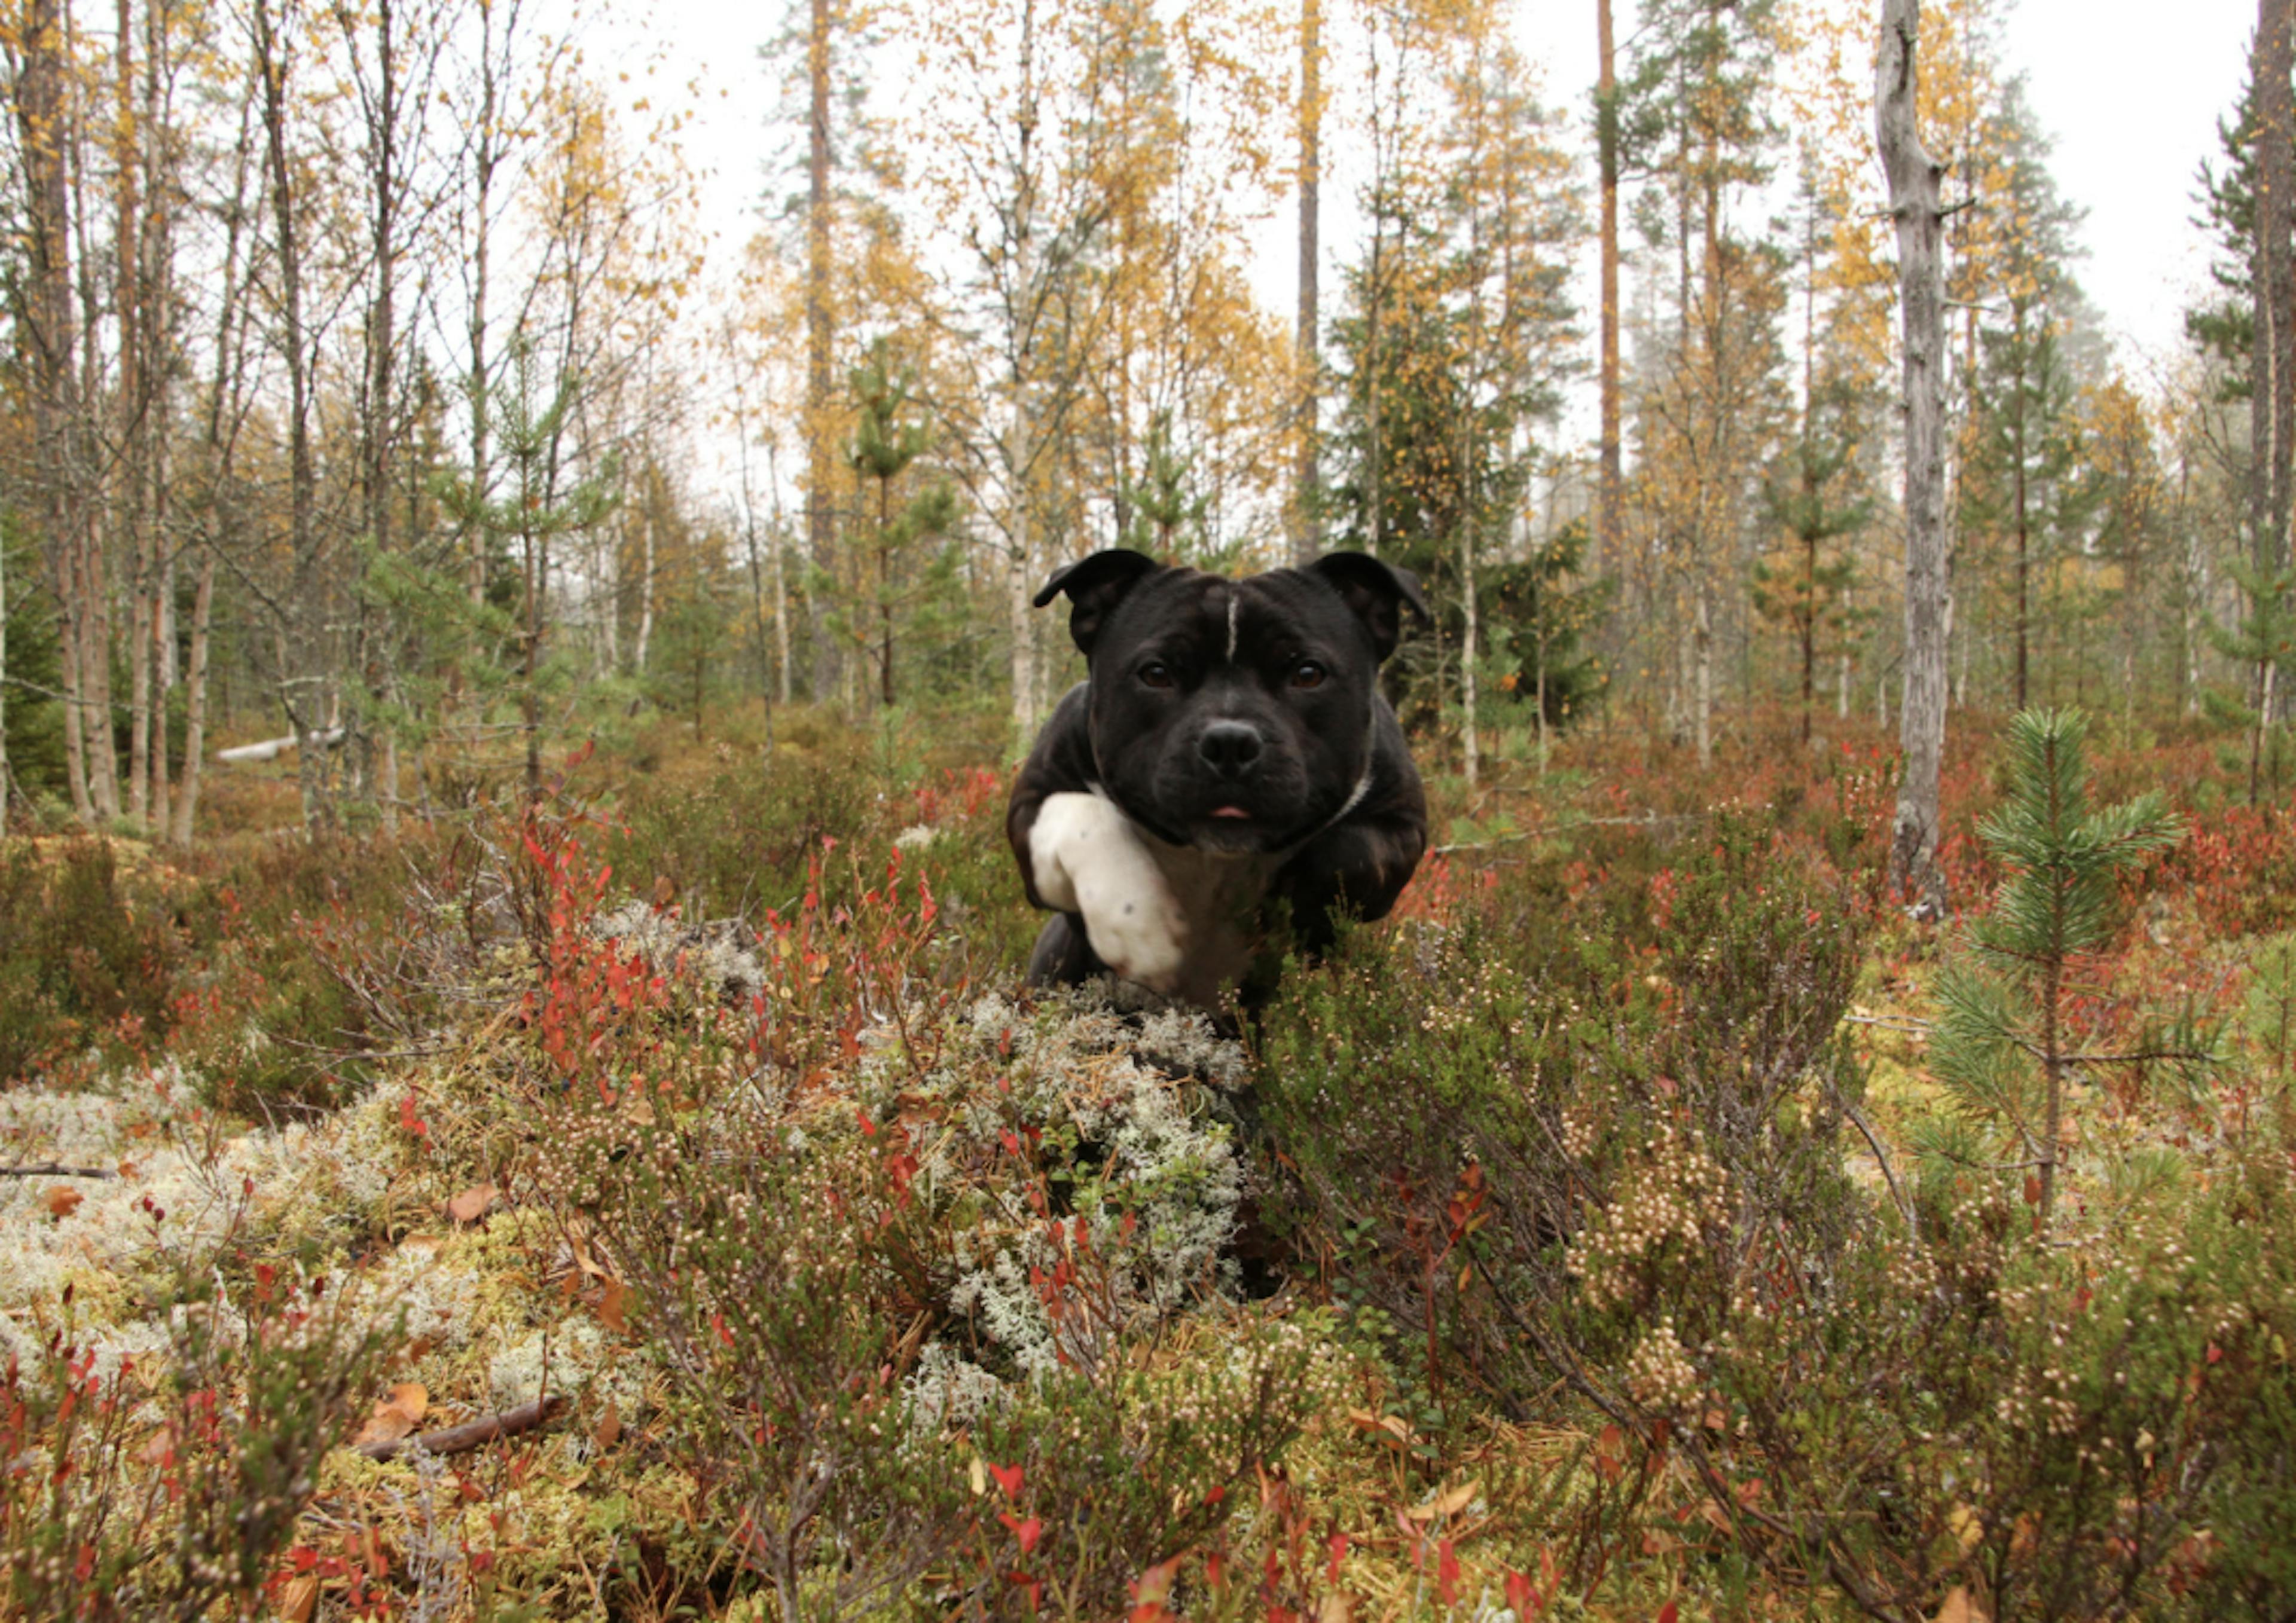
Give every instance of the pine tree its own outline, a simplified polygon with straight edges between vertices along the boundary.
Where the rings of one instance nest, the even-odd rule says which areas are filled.
[[[1125,480],[1123,508],[1128,516],[1123,545],[1167,561],[1195,560],[1204,547],[1208,498],[1196,493],[1192,459],[1174,447],[1171,414],[1160,411],[1152,415],[1144,446],[1141,477]]]
[[[1608,611],[1615,595],[1615,582],[1606,577],[1574,586],[1583,571],[1591,538],[1584,517],[1571,520],[1519,561],[1495,562],[1486,573],[1484,619],[1504,668],[1497,686],[1516,702],[1532,706],[1541,772],[1545,770],[1552,732],[1567,727],[1590,708],[1606,679],[1598,660],[1581,646],[1583,634]]]
[[[2219,399],[2226,403],[2248,399],[2251,391],[2250,365],[2255,345],[2254,258],[2257,173],[2253,132],[2257,115],[2254,53],[2251,50],[2238,105],[2217,124],[2222,166],[2204,160],[2197,176],[2201,216],[2193,222],[2213,236],[2219,250],[2209,267],[2218,295],[2185,312],[2186,336],[2202,350],[2224,363]]]
[[[1800,434],[1784,462],[1774,467],[1764,491],[1768,519],[1785,539],[1785,557],[1779,561],[1761,561],[1755,566],[1753,600],[1758,611],[1785,627],[1795,645],[1799,666],[1801,742],[1811,737],[1816,660],[1822,632],[1842,627],[1844,599],[1857,575],[1855,554],[1829,545],[1858,534],[1872,521],[1872,498],[1850,494],[1844,488],[1855,475],[1857,444],[1848,424],[1850,405],[1844,390],[1827,391],[1806,408]]]
[[[2012,324],[1983,332],[1962,489],[1962,516],[1965,531],[1995,538],[2007,552],[2007,594],[2012,635],[2011,701],[2021,709],[2029,702],[2036,612],[2035,575],[2046,585],[2055,578],[2054,566],[2080,546],[2103,493],[2090,475],[2076,412],[2077,392],[2055,322],[2025,299],[2012,298]]]
[[[2093,814],[2088,808],[2085,717],[2076,709],[2021,711],[2010,724],[2011,789],[2005,806],[1980,824],[1980,838],[2007,874],[1988,913],[1972,926],[1964,949],[1940,972],[1935,991],[1942,1009],[1930,1053],[1932,1070],[1967,1116],[2008,1125],[2038,1176],[2032,1195],[2043,1226],[2051,1219],[2061,1152],[2063,1078],[2081,1062],[2067,1029],[2071,972],[2079,955],[2107,939],[2119,874],[2182,838],[2182,823],[2166,810],[2157,791]],[[1949,1139],[1932,1135],[1929,1148],[1948,1150]]]
[[[2241,588],[2248,607],[2246,616],[2233,628],[2208,625],[2208,636],[2219,653],[2252,669],[2250,704],[2218,694],[2209,695],[2208,707],[2218,722],[2239,728],[2248,734],[2247,795],[2249,805],[2257,805],[2267,775],[2276,792],[2282,783],[2289,739],[2282,693],[2287,680],[2286,667],[2296,648],[2296,566],[2264,570],[2228,558],[2225,567]]]
[[[438,492],[447,510],[480,537],[486,554],[508,550],[519,564],[518,681],[525,748],[526,793],[533,800],[542,794],[539,731],[543,688],[554,676],[545,650],[554,541],[588,530],[603,521],[614,506],[612,466],[594,477],[561,487],[562,436],[579,398],[579,380],[569,375],[545,398],[540,363],[529,339],[522,332],[512,340],[507,370],[490,391],[504,478],[500,497],[489,497],[476,473],[441,483]]]
[[[889,708],[896,702],[895,655],[898,620],[918,590],[907,557],[921,539],[947,533],[956,519],[956,499],[952,487],[938,482],[894,510],[893,486],[930,446],[929,429],[913,416],[914,380],[894,361],[888,346],[881,339],[849,376],[856,413],[854,438],[846,454],[849,466],[875,485],[873,530],[863,540],[873,572],[865,611],[875,621],[875,648],[881,703]],[[856,640],[865,639],[870,633],[856,627]]]

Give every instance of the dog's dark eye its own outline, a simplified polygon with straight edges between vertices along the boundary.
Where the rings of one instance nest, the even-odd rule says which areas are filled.
[[[1292,671],[1291,684],[1294,688],[1310,689],[1319,686],[1326,678],[1326,671],[1319,663],[1309,660],[1300,662]]]
[[[1170,668],[1160,660],[1144,665],[1138,673],[1140,680],[1147,686],[1156,689],[1168,689],[1173,685],[1174,678]]]

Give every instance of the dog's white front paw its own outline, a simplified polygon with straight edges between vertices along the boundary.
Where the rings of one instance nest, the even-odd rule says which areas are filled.
[[[1117,974],[1168,996],[1179,986],[1187,943],[1187,918],[1141,831],[1114,804],[1095,794],[1066,792],[1047,796],[1029,832],[1030,857],[1037,893],[1049,906],[1082,915],[1093,952]]]

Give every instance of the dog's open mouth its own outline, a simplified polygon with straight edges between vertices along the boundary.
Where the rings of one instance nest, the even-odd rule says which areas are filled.
[[[1224,805],[1213,808],[1210,815],[1213,818],[1220,819],[1250,820],[1251,814],[1241,807],[1231,805]]]

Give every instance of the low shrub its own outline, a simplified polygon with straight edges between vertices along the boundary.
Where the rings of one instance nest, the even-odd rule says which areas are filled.
[[[90,1047],[115,1056],[163,1043],[177,1022],[176,984],[191,949],[164,883],[125,872],[112,843],[99,837],[0,845],[0,1086]]]
[[[29,1366],[12,1356],[0,1377],[0,1618],[31,1619],[202,1618],[223,1607],[247,1616],[297,1582],[297,1563],[282,1564],[316,1488],[323,1455],[342,1439],[352,1408],[372,1386],[399,1336],[396,1321],[352,1303],[323,1275],[301,1278],[263,1264],[233,1284],[186,1272],[170,1291],[173,1330],[166,1354],[149,1369],[126,1359],[108,1374],[62,1324]],[[310,1571],[318,1557],[307,1548],[300,1570]],[[362,1575],[346,1573],[356,1597]]]
[[[1835,1029],[1856,981],[1862,911],[1821,860],[1726,816],[1650,883],[1649,942],[1591,921],[1620,903],[1593,886],[1576,900],[1530,878],[1530,924],[1504,898],[1464,899],[1451,918],[1347,946],[1327,969],[1296,978],[1265,1022],[1257,1075],[1297,1264],[1335,1298],[1436,1424],[1496,1401],[1518,1420],[1602,1430],[1609,1463],[1551,1508],[1567,1580],[1588,1591],[1614,1568],[1628,1527],[1655,1525],[1670,1482],[1695,1486],[1697,1520],[1775,1584],[1822,1578],[1867,1616],[1929,1619],[1955,1590],[1990,1618],[2285,1616],[2296,1598],[2271,1519],[2290,1517],[2290,1170],[2271,1122],[2227,1144],[2223,1171],[2052,1243],[2039,1234],[2020,1169],[1982,1167],[1901,1184],[1862,1109],[1862,1071]]]

